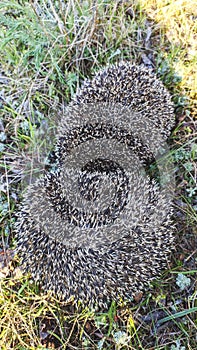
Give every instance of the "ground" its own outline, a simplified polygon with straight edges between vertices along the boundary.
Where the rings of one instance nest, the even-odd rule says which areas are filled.
[[[197,340],[196,265],[197,179],[196,115],[197,109],[197,8],[195,0],[163,0],[115,1],[35,1],[12,1],[1,1],[0,8],[0,80],[1,84],[0,99],[0,127],[1,181],[0,216],[2,244],[0,254],[0,346],[2,350],[43,349],[98,349],[102,350],[115,349],[146,349],[195,350]],[[131,303],[117,305],[112,301],[107,312],[99,312],[73,307],[72,303],[66,304],[45,293],[32,283],[30,276],[22,276],[17,259],[14,255],[15,239],[13,227],[16,211],[28,183],[41,174],[48,165],[47,156],[53,148],[53,143],[56,132],[56,121],[62,114],[66,105],[84,79],[92,76],[100,68],[123,59],[152,68],[170,91],[175,105],[176,125],[169,140],[176,180],[175,209],[174,220],[176,224],[176,249],[172,254],[170,266],[146,293],[137,295]]]

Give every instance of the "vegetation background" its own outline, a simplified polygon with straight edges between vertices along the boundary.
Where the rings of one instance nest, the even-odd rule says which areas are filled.
[[[98,0],[76,1],[46,0],[35,1],[12,0],[0,2],[0,133],[1,177],[0,218],[2,245],[0,252],[0,346],[1,350],[93,349],[106,350],[110,349],[195,350],[197,342],[196,262],[197,182],[197,145],[196,141],[197,83],[197,6],[195,0],[155,0],[111,1]],[[90,77],[103,66],[117,62],[123,59],[152,68],[170,91],[175,105],[176,124],[169,142],[173,159],[176,179],[175,218],[177,225],[177,239],[176,250],[172,256],[172,263],[159,281],[155,282],[150,290],[145,295],[137,295],[134,301],[128,304],[117,305],[113,302],[106,313],[73,308],[72,304],[67,305],[40,291],[37,286],[33,285],[29,276],[22,276],[14,254],[15,243],[13,230],[14,214],[19,203],[26,185],[40,175],[48,165],[47,157],[53,146],[56,129],[56,121],[64,112],[64,107],[70,100],[77,88],[86,77]]]

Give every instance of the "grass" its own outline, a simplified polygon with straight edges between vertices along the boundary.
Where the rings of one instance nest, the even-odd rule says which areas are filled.
[[[196,146],[197,57],[196,24],[197,9],[194,0],[160,1],[162,0],[112,2],[102,0],[74,1],[19,1],[13,0],[0,2],[0,80],[2,88],[0,94],[0,107],[1,197],[0,201],[2,249],[0,253],[0,346],[2,350],[55,349],[123,349],[192,350],[196,348],[197,311],[195,281],[196,283],[196,195],[197,191]],[[172,263],[159,281],[155,282],[147,294],[136,296],[136,300],[128,304],[115,305],[113,301],[107,312],[96,312],[81,308],[77,310],[70,304],[66,305],[49,295],[42,294],[38,287],[32,284],[29,277],[22,276],[13,257],[14,238],[13,225],[15,212],[27,185],[40,175],[49,166],[47,156],[53,148],[57,121],[62,115],[64,108],[83,80],[105,65],[124,59],[153,68],[171,92],[174,102],[177,123],[170,140],[177,184],[175,197],[177,232],[177,247],[172,256]]]

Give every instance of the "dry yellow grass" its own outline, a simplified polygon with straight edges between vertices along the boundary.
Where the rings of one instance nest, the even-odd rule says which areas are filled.
[[[177,60],[173,62],[173,66],[178,74],[182,77],[182,81],[180,87],[184,93],[188,95],[192,100],[193,105],[197,105],[197,4],[196,0],[156,0],[147,1],[145,0],[139,0],[142,7],[153,20],[156,21],[163,30],[172,47],[179,49],[179,56]],[[166,52],[166,56],[171,53]]]

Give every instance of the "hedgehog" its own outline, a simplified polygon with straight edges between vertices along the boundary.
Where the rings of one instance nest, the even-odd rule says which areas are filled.
[[[47,171],[44,175],[28,188],[18,212],[16,224],[17,252],[21,259],[21,265],[25,272],[30,272],[34,281],[40,284],[45,291],[51,291],[63,300],[90,306],[106,308],[112,300],[132,300],[136,293],[143,292],[149,287],[152,280],[158,277],[167,266],[174,243],[172,215],[172,178],[165,181],[170,172],[164,163],[157,161],[167,152],[166,141],[174,124],[173,104],[169,93],[162,83],[150,69],[126,62],[122,62],[101,70],[90,80],[85,81],[68,106],[63,117],[59,122],[54,154],[56,167]],[[152,174],[149,170],[154,163],[157,171]]]

